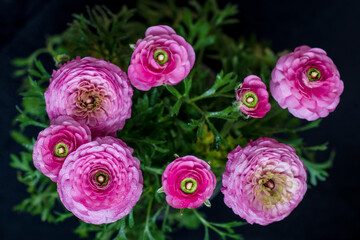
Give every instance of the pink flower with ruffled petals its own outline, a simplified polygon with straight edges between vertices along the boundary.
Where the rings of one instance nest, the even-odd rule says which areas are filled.
[[[167,203],[174,208],[180,209],[187,208],[191,209],[200,207],[203,203],[211,197],[216,186],[216,177],[210,169],[210,165],[204,161],[193,156],[190,155],[178,158],[169,164],[166,168],[162,176],[162,186],[165,193]]]
[[[271,105],[269,102],[269,94],[266,89],[266,85],[262,82],[260,78],[254,75],[250,75],[245,78],[241,86],[236,93],[236,99],[239,104],[240,111],[248,116],[255,118],[261,118],[265,116],[267,112],[271,109]]]
[[[252,141],[244,148],[238,147],[228,154],[228,160],[222,180],[223,186],[221,190],[224,195],[224,202],[229,207],[238,215],[251,224],[256,223],[262,225],[267,225],[273,222],[282,220],[289,215],[302,199],[307,189],[306,178],[306,170],[303,163],[296,154],[295,148],[282,143],[278,143],[275,139],[267,138],[259,138],[257,141]]]
[[[131,64],[128,69],[128,75],[131,82],[134,87],[140,90],[147,91],[151,88],[165,84],[172,85],[176,85],[188,75],[195,62],[195,53],[191,45],[185,41],[183,37],[179,36],[171,27],[163,25],[149,27],[145,33],[145,38],[137,41],[131,60]]]
[[[50,84],[44,95],[46,103],[46,110],[50,119],[53,119],[60,115],[68,115],[81,122],[85,123],[90,129],[93,137],[107,135],[116,135],[116,131],[123,128],[126,119],[131,118],[131,110],[133,90],[125,73],[118,67],[112,63],[90,57],[81,58],[77,58],[60,67],[60,69],[54,72],[50,80]]]
[[[270,83],[270,90],[274,98],[283,109],[288,108],[289,112],[296,117],[311,121],[328,116],[329,113],[334,111],[340,100],[340,96],[344,88],[343,80],[341,82],[339,73],[333,61],[327,56],[325,51],[319,48],[311,48],[307,46],[296,47],[295,51],[284,56],[279,59],[272,73],[272,79]]]
[[[58,185],[58,191],[60,199],[66,208],[83,221],[92,224],[99,224],[115,222],[128,214],[139,199],[142,192],[143,184],[143,180],[139,160],[132,156],[133,150],[119,139],[108,136],[109,137],[100,137],[91,142],[83,145],[68,156],[59,174]]]
[[[84,124],[76,121],[68,116],[60,116],[52,121],[49,127],[39,133],[33,149],[33,161],[36,168],[53,181],[57,182],[59,172],[67,156],[81,145],[91,141],[91,134],[89,128]]]

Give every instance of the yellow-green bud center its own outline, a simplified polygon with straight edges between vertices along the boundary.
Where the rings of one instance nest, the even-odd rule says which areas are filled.
[[[257,104],[258,103],[258,99],[257,95],[253,92],[249,91],[249,92],[244,93],[243,98],[243,104],[250,108],[254,108]]]
[[[98,172],[95,176],[95,180],[96,182],[99,186],[103,186],[107,184],[108,182],[108,175],[106,173],[102,172]]]
[[[185,178],[185,179],[181,181],[181,186],[180,186],[182,191],[187,194],[189,194],[194,193],[197,189],[197,181],[196,183],[195,179],[191,178]]]
[[[316,81],[320,79],[321,77],[321,73],[318,69],[314,68],[310,68],[307,72],[307,76],[310,82],[311,81]]]
[[[156,62],[160,65],[163,65],[168,62],[168,56],[167,52],[161,49],[159,49],[154,52],[154,58]]]
[[[56,144],[55,147],[54,155],[57,157],[61,157],[61,158],[65,157],[69,154],[68,147],[66,144],[61,142],[61,143]]]

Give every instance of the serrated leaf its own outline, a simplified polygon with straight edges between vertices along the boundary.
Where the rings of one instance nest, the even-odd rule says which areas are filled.
[[[304,162],[304,163],[310,176],[310,183],[314,186],[316,186],[318,180],[323,181],[325,181],[328,176],[328,174],[326,170],[330,168],[332,165],[333,160],[335,156],[335,151],[331,151],[329,159],[325,162],[321,163],[312,162],[302,157],[299,158]]]

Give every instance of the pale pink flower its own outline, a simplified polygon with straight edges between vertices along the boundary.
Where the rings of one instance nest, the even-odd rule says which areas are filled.
[[[171,27],[163,25],[149,27],[145,33],[145,38],[137,41],[131,60],[131,64],[128,69],[129,79],[134,87],[140,90],[147,91],[151,88],[165,84],[172,85],[176,85],[186,77],[189,73],[194,64],[195,58],[195,53],[191,45],[185,41],[183,37],[179,36]]]
[[[203,203],[211,197],[216,185],[216,177],[210,169],[210,165],[204,161],[193,156],[189,155],[190,156],[179,157],[167,166],[162,176],[162,183],[163,189],[166,195],[166,200],[168,204],[174,208],[180,209],[187,208],[191,209],[200,207]]]
[[[39,133],[33,149],[33,158],[34,166],[45,175],[55,182],[57,182],[59,172],[67,156],[81,145],[91,141],[91,134],[89,128],[84,124],[76,121],[68,116],[60,116],[52,121],[50,126]]]
[[[140,169],[140,161],[136,158],[132,156],[133,150],[119,139],[108,136],[98,138],[93,141],[83,145],[68,156],[59,174],[58,183],[58,192],[61,200],[65,207],[84,222],[95,224],[99,224],[115,222],[128,214],[138,201],[142,192],[143,184],[142,173]]]
[[[85,123],[90,129],[93,137],[107,135],[115,135],[117,130],[122,129],[125,123],[125,120],[131,117],[131,110],[133,90],[125,73],[118,67],[112,63],[90,57],[86,57],[81,59],[79,57],[61,66],[59,70],[53,72],[49,87],[45,92],[46,110],[50,119],[55,118],[60,115],[68,115],[81,122]]]
[[[328,116],[329,113],[334,111],[340,100],[340,96],[344,88],[343,80],[341,82],[339,73],[333,61],[327,56],[325,51],[319,48],[311,48],[307,46],[300,46],[295,49],[295,51],[281,57],[278,61],[272,73],[272,79],[270,83],[270,90],[274,98],[283,109],[288,108],[289,112],[296,117],[311,121]]]
[[[262,82],[260,78],[254,75],[251,75],[246,77],[241,85],[241,87],[237,90],[236,95],[236,99],[239,104],[239,108],[241,112],[248,116],[255,118],[261,118],[265,116],[267,112],[271,109],[271,105],[269,102],[269,94],[266,89],[266,85]]]
[[[221,190],[224,195],[224,202],[229,207],[238,215],[251,224],[256,223],[262,225],[266,225],[276,221],[280,221],[289,215],[302,199],[307,189],[306,178],[306,170],[304,165],[297,155],[294,148],[288,145],[282,143],[278,143],[275,139],[267,138],[259,138],[258,140],[250,142],[245,148],[237,147],[228,154],[228,160],[222,180],[223,186]]]

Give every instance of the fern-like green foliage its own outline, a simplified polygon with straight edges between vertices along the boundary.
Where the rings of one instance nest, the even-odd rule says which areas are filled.
[[[263,119],[245,119],[231,106],[235,100],[235,90],[244,77],[249,74],[257,74],[268,85],[271,71],[279,56],[273,53],[266,44],[258,42],[255,38],[247,39],[233,39],[223,32],[222,26],[236,23],[237,7],[229,4],[220,10],[215,0],[207,0],[202,6],[194,0],[184,7],[184,2],[172,0],[163,3],[153,0],[139,0],[137,9],[128,9],[125,5],[117,14],[103,6],[97,6],[87,11],[87,15],[74,15],[74,20],[64,33],[49,38],[45,47],[36,51],[27,58],[15,59],[13,63],[19,68],[13,75],[24,77],[24,82],[21,91],[23,102],[18,108],[19,113],[14,122],[16,126],[11,135],[16,142],[24,147],[23,152],[11,155],[11,166],[18,170],[18,180],[27,186],[29,197],[16,206],[14,210],[28,212],[34,215],[40,215],[43,221],[52,222],[61,222],[74,215],[63,208],[56,190],[56,184],[35,169],[32,162],[32,150],[36,136],[27,136],[24,131],[30,127],[40,131],[50,125],[45,110],[44,94],[51,76],[38,59],[41,54],[49,55],[54,58],[54,68],[68,60],[77,56],[90,56],[108,60],[126,70],[129,64],[132,51],[131,45],[144,36],[145,29],[152,25],[168,24],[193,45],[197,55],[196,63],[189,76],[177,86],[162,86],[144,92],[134,89],[132,116],[126,123],[125,127],[116,135],[134,149],[134,154],[141,162],[144,180],[144,189],[140,200],[129,215],[112,224],[93,225],[82,222],[74,231],[82,238],[95,235],[95,239],[166,239],[168,233],[183,227],[192,229],[203,225],[205,230],[204,239],[209,239],[209,229],[223,238],[241,239],[240,235],[235,233],[233,228],[243,226],[243,222],[216,223],[208,222],[202,212],[186,210],[182,213],[170,208],[166,203],[164,195],[156,192],[161,186],[161,175],[167,164],[174,159],[174,154],[183,155],[192,154],[208,161],[219,181],[224,170],[227,153],[238,145],[245,146],[250,140],[260,137],[273,137],[293,146],[306,165],[309,175],[309,184],[314,186],[328,176],[326,171],[331,165],[334,153],[326,163],[315,163],[315,152],[326,150],[327,144],[308,147],[297,134],[319,126],[320,120],[306,124],[290,115],[287,111],[280,108],[275,101],[271,99],[272,109]]]

